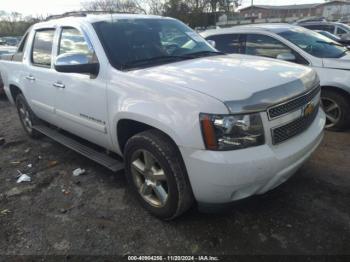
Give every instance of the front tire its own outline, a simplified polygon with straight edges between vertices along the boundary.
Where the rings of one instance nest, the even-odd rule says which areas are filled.
[[[24,129],[28,135],[32,138],[37,139],[41,137],[43,135],[37,131],[33,129],[33,125],[38,124],[39,120],[32,111],[29,106],[25,98],[22,94],[18,94],[16,98],[16,105],[21,124]]]
[[[147,130],[130,138],[125,147],[125,167],[127,179],[133,191],[143,206],[153,215],[161,219],[167,220],[171,220],[179,216],[190,208],[193,202],[193,197],[191,188],[181,156],[176,146],[166,135],[159,131],[155,130]]]
[[[327,119],[326,122],[326,129],[333,131],[343,131],[349,127],[350,121],[350,101],[348,101],[347,97],[340,93],[336,91],[330,90],[323,90],[321,100],[322,98],[322,106],[326,114]]]

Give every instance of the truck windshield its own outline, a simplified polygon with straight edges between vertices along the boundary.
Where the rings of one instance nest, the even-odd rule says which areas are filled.
[[[303,29],[291,29],[278,34],[283,37],[308,53],[316,57],[321,58],[339,58],[344,56],[347,52],[347,48],[332,40],[318,33],[309,30]]]
[[[191,29],[179,21],[171,19],[160,19],[124,19],[112,21],[107,21],[97,22],[93,24],[108,57],[112,65],[120,70],[128,70],[148,67],[190,59],[221,54],[212,47],[200,36]]]

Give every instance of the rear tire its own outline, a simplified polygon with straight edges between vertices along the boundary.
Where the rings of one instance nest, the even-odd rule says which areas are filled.
[[[127,141],[124,152],[126,176],[132,190],[141,204],[153,215],[161,219],[167,220],[171,220],[179,216],[190,208],[193,203],[193,196],[187,173],[180,154],[176,146],[166,135],[159,131],[155,130],[148,130],[134,136]]]
[[[336,91],[327,89],[322,91],[322,106],[327,116],[326,129],[333,131],[343,131],[349,127],[350,123],[350,101],[348,101],[347,97],[341,93]]]
[[[23,94],[18,94],[16,98],[16,105],[21,124],[25,131],[31,138],[36,139],[42,137],[42,134],[32,128],[34,124],[35,125],[39,124],[40,122],[39,118],[37,118],[29,106]]]

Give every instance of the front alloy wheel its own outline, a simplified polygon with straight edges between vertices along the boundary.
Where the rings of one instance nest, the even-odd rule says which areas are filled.
[[[125,168],[126,177],[133,192],[144,208],[157,217],[166,220],[171,220],[177,217],[189,209],[194,201],[192,191],[184,164],[179,150],[174,142],[166,135],[159,130],[151,129],[135,135],[128,140],[125,146],[124,152]]]
[[[138,150],[133,154],[132,158],[131,173],[132,171],[133,180],[137,188],[139,193],[144,200],[151,205],[155,207],[163,207],[166,205],[168,198],[168,181],[164,169],[161,165],[149,151],[145,150]]]

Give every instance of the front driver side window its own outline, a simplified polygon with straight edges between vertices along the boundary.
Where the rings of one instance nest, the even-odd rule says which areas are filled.
[[[68,53],[75,53],[84,54],[88,55],[92,57],[93,56],[93,52],[89,47],[84,37],[80,31],[74,28],[63,28],[61,34],[59,49],[58,55],[60,55]]]
[[[290,53],[296,56],[296,62],[302,64],[307,64],[309,63],[298,54],[290,48],[278,40],[266,35],[258,34],[250,34],[246,36],[245,54],[249,55],[253,55],[267,57],[276,59],[278,55],[283,54]]]

